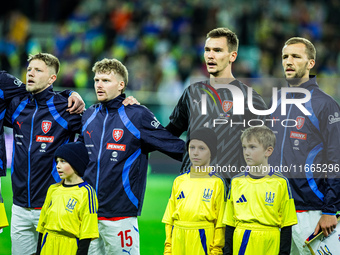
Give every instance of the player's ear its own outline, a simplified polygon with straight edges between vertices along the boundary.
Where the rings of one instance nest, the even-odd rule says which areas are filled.
[[[230,55],[229,62],[232,63],[236,60],[237,56],[237,52],[236,51],[232,51]]]
[[[118,89],[121,93],[122,92],[125,86],[125,82],[124,81],[120,81],[118,85]]]
[[[273,152],[274,148],[271,146],[270,146],[266,149],[265,154],[265,156],[268,157],[270,157]]]
[[[49,85],[53,84],[56,80],[57,79],[57,75],[56,74],[52,74],[49,79],[48,82]]]
[[[315,64],[315,60],[313,59],[309,59],[308,62],[307,69],[309,70],[313,68]]]

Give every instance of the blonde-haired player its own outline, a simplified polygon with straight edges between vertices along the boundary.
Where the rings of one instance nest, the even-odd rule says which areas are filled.
[[[241,138],[243,153],[247,166],[246,171],[234,177],[231,182],[228,195],[227,203],[222,223],[226,224],[226,254],[289,254],[291,243],[291,226],[297,224],[297,220],[294,202],[291,192],[288,180],[281,174],[273,171],[268,164],[268,157],[272,154],[276,139],[274,134],[268,127],[263,126],[259,127],[251,127],[247,129],[242,133]]]
[[[56,255],[60,254],[67,255],[75,255],[88,254],[88,250],[91,240],[99,237],[97,214],[97,207],[98,203],[95,191],[88,183],[83,181],[82,177],[89,161],[87,149],[83,143],[78,142],[61,145],[56,151],[55,154],[58,172],[62,181],[59,183],[51,185],[49,189],[43,206],[41,212],[37,229],[39,233],[39,240],[36,254]]]
[[[171,196],[168,203],[162,222],[166,224],[166,237],[164,254],[185,255],[193,255],[222,254],[222,249],[224,245],[224,233],[225,229],[222,220],[225,205],[226,195],[225,185],[223,179],[211,171],[210,162],[216,155],[217,147],[217,141],[216,134],[211,129],[205,128],[200,128],[191,133],[190,138],[187,143],[190,160],[192,164],[191,169],[177,177],[173,184]]]

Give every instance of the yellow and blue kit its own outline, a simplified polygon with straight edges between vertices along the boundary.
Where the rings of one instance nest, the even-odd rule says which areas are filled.
[[[204,176],[196,177],[192,177],[190,170],[176,178],[173,184],[172,191],[162,222],[167,224],[166,231],[165,254],[174,254],[179,255],[181,254],[192,255],[222,254],[222,249],[224,245],[224,226],[222,222],[223,213],[226,199],[226,193],[225,184],[222,178],[212,173],[205,173]]]
[[[297,224],[297,219],[294,202],[288,180],[280,173],[276,173],[271,170],[269,174],[259,179],[251,178],[247,172],[241,174],[232,179],[223,219],[223,223],[229,226],[235,227],[233,239],[233,254],[278,254],[280,247],[280,228]]]
[[[82,239],[93,239],[99,237],[97,214],[97,207],[98,203],[95,191],[86,181],[81,184],[69,187],[65,187],[59,183],[50,186],[48,190],[45,202],[42,208],[37,231],[44,234],[41,245],[41,255],[46,254],[52,255],[53,254],[75,255],[78,248],[78,241]]]

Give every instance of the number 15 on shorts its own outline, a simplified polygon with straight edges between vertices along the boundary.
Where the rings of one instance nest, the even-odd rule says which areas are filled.
[[[127,247],[131,247],[133,244],[133,240],[131,234],[131,230],[127,230],[123,231],[120,231],[118,234],[119,238],[120,236],[121,242],[121,247],[123,248]]]

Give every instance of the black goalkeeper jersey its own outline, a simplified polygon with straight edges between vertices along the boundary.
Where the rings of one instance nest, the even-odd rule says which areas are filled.
[[[229,179],[240,171],[240,167],[245,165],[240,137],[242,131],[250,125],[252,126],[261,124],[260,118],[265,125],[266,116],[257,116],[250,111],[248,105],[248,86],[237,80],[228,83],[238,91],[243,93],[242,98],[235,96],[235,103],[233,100],[233,93],[225,85],[219,84],[215,86],[217,89],[213,88],[208,81],[195,83],[186,88],[173,111],[170,117],[170,123],[176,127],[182,133],[188,130],[187,137],[189,137],[191,132],[201,127],[211,128],[217,135],[218,141],[217,156],[215,160],[211,163],[216,166],[216,169],[224,178]],[[253,107],[258,110],[266,110],[267,106],[261,96],[256,91],[252,90]],[[187,151],[184,156],[181,172],[184,172],[190,169],[191,162]],[[244,108],[244,114],[238,115],[234,114],[236,107],[240,108],[240,101]]]

